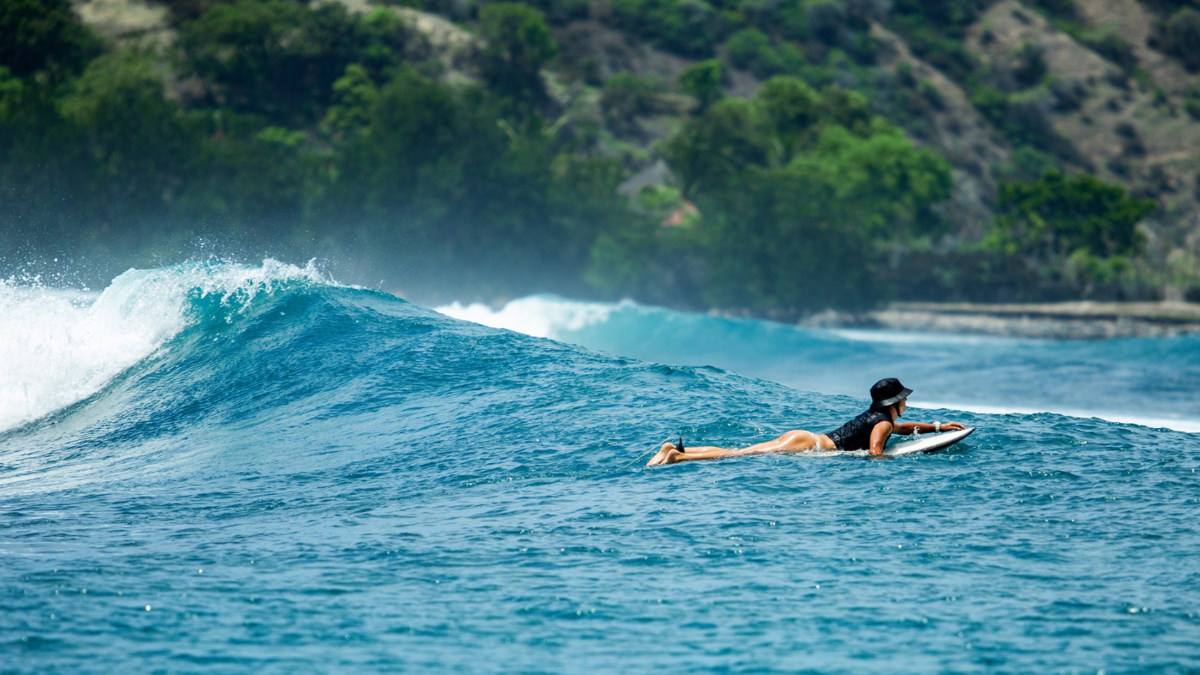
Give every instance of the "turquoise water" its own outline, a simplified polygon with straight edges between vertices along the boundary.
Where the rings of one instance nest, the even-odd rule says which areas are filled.
[[[808,330],[772,322],[684,313],[626,302],[617,304],[571,301],[545,295],[515,300],[497,311],[480,305],[442,307],[440,311],[456,317],[657,362],[717,366],[746,375],[783,383],[802,390],[861,397],[883,371],[917,388],[913,403],[984,412],[1055,412],[1200,433],[1200,335],[1161,339],[1129,339],[1094,341],[1064,341],[873,330]]]
[[[0,285],[0,404],[0,669],[16,671],[615,671],[686,670],[953,671],[1200,670],[1199,478],[1196,436],[1182,431],[1055,414],[915,409],[913,419],[957,419],[980,430],[949,451],[882,462],[844,456],[769,456],[645,469],[647,453],[669,436],[727,445],[762,440],[797,426],[825,430],[858,411],[876,374],[897,374],[920,395],[950,381],[882,357],[910,349],[913,358],[947,358],[947,347],[866,335],[804,334],[771,323],[737,322],[736,329],[819,345],[792,364],[861,362],[852,397],[801,384],[759,336],[716,365],[680,365],[723,347],[703,330],[718,318],[671,315],[700,328],[657,334],[664,315],[645,309],[644,342],[664,356],[646,360],[463,322],[378,292],[336,285],[314,270],[269,262],[261,266],[189,265],[125,273],[96,297]],[[1115,345],[1032,344],[1043,392],[1092,386],[1091,363]],[[1130,341],[1140,361],[1121,364],[1123,388],[1168,357],[1181,379],[1198,368],[1195,341]],[[1191,420],[1182,379],[1124,394],[1161,418]],[[1019,355],[991,343],[957,365],[966,380],[1020,366]]]

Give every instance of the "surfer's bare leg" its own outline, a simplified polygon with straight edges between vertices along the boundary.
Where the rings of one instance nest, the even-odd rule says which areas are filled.
[[[657,454],[648,462],[647,466],[676,463],[683,461],[708,460],[729,457],[776,453],[802,452],[822,446],[833,447],[827,436],[814,434],[808,431],[796,430],[788,432],[773,440],[738,449],[728,449],[711,446],[690,447],[684,452],[680,452],[673,443],[665,443]]]
[[[688,447],[685,452],[680,452],[675,444],[669,442],[664,444],[658,453],[650,459],[647,466],[653,466],[661,464],[669,464],[684,461],[706,459],[714,459],[727,456],[738,451],[711,446]]]
[[[647,466],[651,466],[674,463],[678,461],[675,457],[682,455],[675,444],[667,442],[663,444],[660,450],[648,461]]]

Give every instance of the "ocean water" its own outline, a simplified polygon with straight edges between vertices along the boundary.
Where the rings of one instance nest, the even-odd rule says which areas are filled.
[[[862,397],[883,372],[894,375],[916,390],[912,404],[992,413],[1054,412],[1200,433],[1200,334],[1164,339],[1126,339],[1095,341],[1068,341],[874,330],[830,330],[808,329],[766,321],[678,312],[631,303],[582,302],[547,296],[516,299],[501,308],[456,304],[438,308],[444,315],[661,363],[717,366],[738,373],[778,382],[806,391]]]
[[[1125,399],[1130,414],[1190,424],[1198,343],[1185,339],[1101,344],[1020,343],[862,333],[808,333],[766,322],[736,322],[625,305],[564,304],[539,313],[548,324],[569,325],[576,309],[594,314],[552,340],[456,319],[383,293],[336,284],[317,271],[269,261],[260,266],[196,264],[127,272],[99,293],[81,294],[11,283],[0,285],[0,665],[4,672],[326,672],[973,671],[1194,671],[1200,668],[1200,481],[1197,437],[1185,430],[1045,412],[988,412],[935,408],[1005,376],[977,406],[1003,404],[1003,393],[1025,381],[1023,410],[1067,394],[1060,407],[1101,411],[1108,393]],[[863,408],[865,387],[886,372],[914,387],[912,419],[957,419],[979,430],[951,450],[887,461],[832,454],[769,456],[644,468],[649,453],[667,437],[728,446],[764,440],[792,428],[828,429]],[[1107,373],[1116,392],[1098,391],[1105,359],[1120,354]]]

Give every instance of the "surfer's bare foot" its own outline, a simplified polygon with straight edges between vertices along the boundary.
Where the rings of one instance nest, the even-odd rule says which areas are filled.
[[[677,457],[682,454],[673,443],[668,442],[663,444],[662,448],[648,461],[647,466],[653,466],[673,463],[677,461]]]

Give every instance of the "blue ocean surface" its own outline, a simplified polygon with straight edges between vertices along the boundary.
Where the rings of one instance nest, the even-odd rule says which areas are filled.
[[[874,330],[829,330],[809,329],[772,322],[680,312],[632,303],[583,302],[547,296],[516,299],[501,308],[458,304],[437,308],[449,316],[657,362],[716,366],[746,375],[779,382],[802,390],[862,397],[884,371],[917,389],[911,403],[995,413],[1047,411],[1200,433],[1200,334],[1163,339],[1055,340]]]
[[[579,325],[627,335],[643,347],[623,350],[619,339],[587,347],[459,320],[384,293],[336,284],[316,270],[269,261],[258,267],[210,262],[127,272],[98,294],[75,294],[16,283],[0,284],[0,668],[15,672],[347,672],[952,671],[1192,671],[1200,669],[1200,457],[1195,435],[1178,429],[1043,412],[992,413],[933,408],[925,401],[955,400],[972,385],[1003,399],[988,383],[1011,370],[1027,370],[1028,399],[1105,383],[1095,368],[1118,348],[1111,389],[1061,403],[1086,408],[1109,394],[1154,417],[1195,420],[1188,379],[1200,360],[1192,339],[1012,345],[880,335],[797,332],[791,327],[633,308],[624,329],[609,321],[630,306],[599,307],[609,318]],[[958,420],[979,430],[949,451],[881,461],[831,453],[765,456],[644,468],[650,453],[668,437],[727,446],[762,441],[793,428],[827,430],[863,409],[867,385],[893,374],[915,389],[912,420]],[[1177,374],[1159,385],[1143,372]]]

